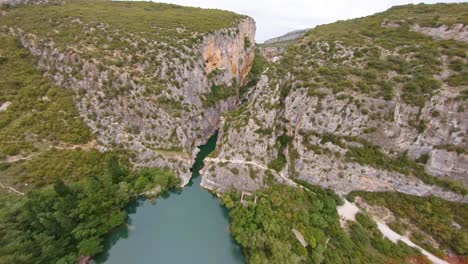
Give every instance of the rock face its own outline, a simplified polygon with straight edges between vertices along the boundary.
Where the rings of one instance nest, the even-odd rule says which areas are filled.
[[[234,188],[249,191],[263,187],[267,178],[295,178],[332,189],[344,195],[354,190],[379,191],[396,191],[420,196],[435,195],[449,200],[468,202],[468,198],[422,180],[422,174],[443,179],[449,178],[467,183],[468,175],[467,142],[468,122],[467,100],[463,96],[466,91],[466,84],[450,81],[460,73],[452,65],[463,57],[440,48],[441,54],[432,55],[439,66],[423,71],[428,81],[423,87],[438,83],[436,90],[427,93],[421,90],[417,95],[412,92],[414,82],[421,73],[411,70],[423,66],[424,62],[417,60],[418,52],[427,53],[429,49],[419,43],[386,45],[384,38],[368,29],[365,42],[361,43],[362,35],[347,41],[322,39],[327,26],[323,26],[319,31],[313,30],[302,39],[292,44],[279,61],[270,65],[247,103],[233,113],[224,116],[221,121],[216,157],[208,162],[202,172],[204,184],[209,188],[222,191]],[[391,12],[372,17],[389,34],[403,31],[398,23],[383,22]],[[385,61],[395,60],[408,70],[392,69]],[[343,23],[332,30],[342,29],[344,34],[349,31]],[[373,94],[379,86],[389,95]],[[361,20],[349,22],[352,28],[359,27]],[[462,32],[465,27],[452,26],[453,31]],[[450,41],[463,40],[462,33],[457,37],[453,36]],[[429,45],[439,45],[437,41],[427,40]],[[419,33],[410,32],[414,38],[420,38]],[[461,42],[452,42],[453,46],[466,45]],[[383,156],[381,161],[372,160],[377,156]],[[374,54],[364,53],[373,48]],[[282,143],[285,137],[289,138],[287,143]],[[374,153],[374,147],[380,150]],[[410,167],[416,171],[409,172]],[[404,49],[413,50],[407,53]]]
[[[260,46],[259,49],[263,57],[264,56],[268,62],[276,62],[280,60],[281,58],[281,54],[285,49],[285,47],[283,46]]]
[[[384,115],[392,115],[394,121],[373,120],[356,109],[353,105],[342,101],[331,95],[324,98],[319,102],[318,98],[308,96],[305,91],[292,93],[285,100],[285,112],[267,108],[279,104],[278,89],[272,91],[265,75],[263,80],[259,84],[251,103],[247,105],[244,113],[234,120],[223,119],[219,134],[217,158],[222,159],[222,162],[209,162],[202,172],[204,187],[224,191],[232,187],[243,190],[251,191],[264,186],[264,179],[271,176],[281,181],[276,172],[267,168],[267,164],[278,157],[276,138],[283,132],[273,130],[280,122],[290,131],[295,149],[285,150],[289,164],[279,173],[290,177],[294,177],[314,184],[333,189],[339,193],[344,194],[354,190],[379,191],[396,191],[420,196],[435,195],[454,201],[467,200],[459,195],[446,191],[440,187],[424,184],[421,180],[396,172],[388,171],[349,161],[345,158],[348,149],[330,142],[324,143],[322,134],[332,134],[352,136],[362,135],[370,127],[381,126],[365,138],[387,149],[402,153],[410,149],[421,149],[420,145],[424,137],[426,143],[430,140],[437,141],[434,137],[424,136],[408,124],[411,119],[411,107],[381,100],[364,99],[371,100],[364,105],[376,104],[375,109],[382,109]],[[460,156],[455,152],[449,152],[458,163],[447,166],[430,160],[426,166],[440,169],[437,174],[428,169],[431,174],[444,176],[449,175],[455,178],[466,180],[466,155]],[[431,146],[427,146],[425,151],[431,155],[440,151]],[[272,135],[262,134],[262,130],[273,129]],[[360,143],[348,142],[349,145],[360,145]],[[441,136],[443,131],[432,134]],[[317,110],[320,104],[327,106]],[[443,155],[444,162],[449,157]],[[378,107],[378,103],[386,107]]]
[[[61,43],[61,31],[54,32],[57,36],[47,37],[29,32],[20,25],[5,27],[4,32],[19,37],[23,46],[38,58],[38,64],[57,84],[74,90],[76,94],[76,105],[81,115],[96,135],[101,149],[123,148],[134,153],[133,163],[139,166],[153,166],[168,167],[175,171],[183,180],[183,185],[188,182],[190,175],[189,169],[198,150],[197,146],[202,144],[218,129],[221,114],[236,107],[239,100],[234,96],[218,101],[214,104],[206,105],[203,100],[212,93],[211,86],[223,86],[227,89],[235,89],[244,82],[251,67],[254,55],[255,22],[251,18],[243,17],[236,18],[235,26],[221,29],[208,33],[189,32],[183,28],[169,29],[174,32],[157,31],[151,35],[134,32],[124,32],[113,24],[88,22],[78,18],[71,17],[68,22],[72,26],[79,26],[85,35],[74,43]],[[100,44],[86,37],[95,34],[101,35],[106,43]],[[93,55],[97,46],[103,57]],[[115,41],[120,45],[125,45],[129,48],[117,48]]]
[[[7,110],[11,103],[12,102],[7,102],[9,101],[5,102],[1,104],[0,105],[0,112],[5,111]]]
[[[441,150],[435,149],[430,152],[430,156],[428,161],[426,164],[426,169],[430,174],[440,176],[445,176],[450,175],[451,177],[461,181],[468,185],[468,154],[458,154],[455,151],[451,152],[445,150]]]
[[[455,24],[451,26],[443,25],[436,27],[422,27],[416,24],[411,27],[412,31],[418,32],[432,37],[439,40],[456,40],[461,41],[468,42],[468,25],[459,24]]]
[[[295,40],[305,35],[310,29],[305,29],[301,30],[298,30],[290,32],[282,36],[275,38],[270,39],[259,45],[259,49],[262,55],[270,62],[278,62],[281,58],[281,54],[286,48],[290,44]]]

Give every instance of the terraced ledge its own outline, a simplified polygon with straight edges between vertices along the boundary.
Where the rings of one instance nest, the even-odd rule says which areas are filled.
[[[278,176],[283,180],[285,184],[295,187],[302,187],[286,176],[282,173],[271,169],[266,166],[266,165],[259,163],[255,161],[250,161],[234,159],[211,158],[206,158],[205,161],[209,162],[220,163],[229,163],[238,164],[251,165],[260,168],[260,169],[272,172],[274,175]]]

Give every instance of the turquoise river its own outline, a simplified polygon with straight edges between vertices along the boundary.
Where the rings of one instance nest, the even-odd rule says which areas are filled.
[[[121,264],[141,264],[152,263],[175,264],[189,263],[194,264],[231,264],[244,263],[243,255],[240,248],[233,239],[229,231],[229,224],[227,208],[222,207],[221,200],[200,186],[201,177],[199,172],[203,165],[203,160],[216,146],[217,135],[213,135],[206,144],[200,147],[200,151],[192,168],[192,178],[189,184],[180,192],[172,192],[164,197],[160,197],[154,202],[147,200],[138,200],[129,206],[127,225],[113,232],[108,239],[106,252],[96,259],[96,263]]]

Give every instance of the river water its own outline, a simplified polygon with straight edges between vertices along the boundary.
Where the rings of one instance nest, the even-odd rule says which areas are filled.
[[[243,255],[240,248],[234,241],[229,231],[229,223],[227,210],[216,196],[201,188],[199,171],[203,166],[203,159],[215,148],[217,135],[213,135],[205,145],[201,146],[192,170],[192,181],[180,192],[171,192],[167,197],[159,197],[154,204],[148,200],[139,200],[130,205],[128,209],[129,214],[127,224],[113,232],[107,240],[107,251],[96,259],[96,263],[121,264],[144,264],[148,263],[177,264],[209,264],[214,263],[233,264],[244,263]]]

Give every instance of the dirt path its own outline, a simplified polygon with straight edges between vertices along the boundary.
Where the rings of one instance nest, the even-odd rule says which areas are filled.
[[[24,193],[17,190],[12,187],[7,186],[1,183],[0,182],[0,187],[19,195],[24,195]]]
[[[73,144],[75,145],[64,143],[60,143],[56,145],[52,145],[51,142],[47,147],[40,151],[34,153],[27,156],[20,155],[10,156],[4,159],[5,160],[0,160],[0,162],[4,162],[13,163],[19,161],[30,160],[34,157],[42,153],[42,151],[49,150],[53,148],[63,150],[68,150],[81,149],[87,151],[92,149],[96,147],[98,145],[97,144],[96,140],[92,140],[84,144]]]
[[[35,153],[28,156],[24,156],[20,155],[12,156],[7,157],[6,159],[1,162],[4,162],[13,163],[19,161],[25,160],[29,160],[33,158],[35,156],[39,154],[40,153]]]
[[[292,180],[281,173],[271,169],[264,165],[254,161],[239,160],[235,159],[229,159],[211,158],[207,158],[204,160],[208,162],[221,163],[225,163],[242,164],[246,164],[250,165],[266,170],[270,171],[277,175],[290,185],[296,187],[303,187],[296,183]]]
[[[421,251],[421,253],[428,257],[430,261],[436,264],[449,264],[445,261],[432,254],[415,244],[406,237],[400,235],[389,228],[386,224],[374,219],[376,222],[381,233],[390,240],[395,243],[401,241],[406,244]],[[246,164],[254,166],[260,168],[264,170],[268,170],[274,173],[283,179],[292,186],[301,188],[309,190],[303,186],[296,183],[292,180],[281,173],[275,171],[270,169],[263,164],[254,161],[250,161],[233,159],[209,158],[204,159],[206,162],[223,163]],[[345,220],[355,221],[355,215],[361,211],[356,205],[344,199],[344,205],[338,207],[337,210],[340,217],[340,221],[343,227]]]
[[[400,235],[392,230],[384,223],[374,218],[373,219],[377,224],[378,228],[383,235],[390,240],[395,243],[401,241],[409,246],[417,249],[421,251],[421,253],[428,257],[430,261],[436,264],[449,264],[445,261],[432,254],[415,244],[406,237]],[[344,205],[338,207],[337,209],[341,219],[340,220],[343,227],[344,221],[341,220],[348,220],[355,221],[355,215],[361,211],[356,205],[346,200],[345,201]]]

